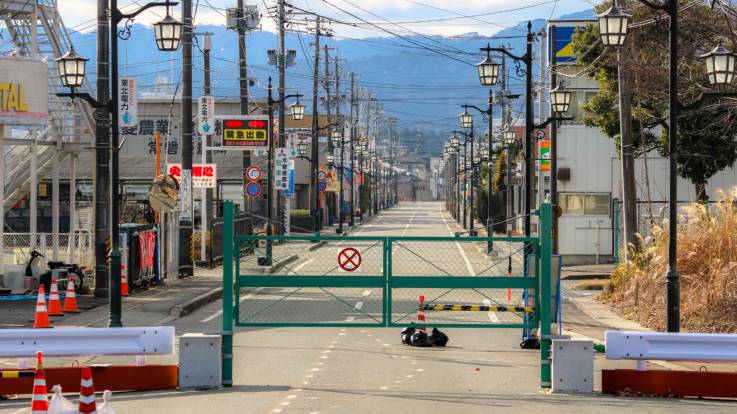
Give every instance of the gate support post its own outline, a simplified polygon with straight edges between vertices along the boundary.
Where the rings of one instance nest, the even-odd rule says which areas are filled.
[[[222,385],[226,387],[232,387],[233,363],[233,325],[234,317],[233,313],[234,251],[234,206],[232,202],[226,202],[224,206],[223,233],[223,292],[222,301],[223,305],[222,324]]]
[[[551,284],[552,238],[552,209],[550,203],[543,203],[540,208],[540,228],[539,237],[541,246],[539,258],[540,280],[539,278],[540,287],[539,291],[540,299],[540,347],[541,369],[541,388],[551,388],[551,317]]]

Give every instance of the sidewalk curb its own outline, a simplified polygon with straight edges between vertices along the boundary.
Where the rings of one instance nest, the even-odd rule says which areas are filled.
[[[297,260],[300,256],[297,254],[293,254],[278,262],[273,264],[273,265],[266,269],[264,269],[264,274],[272,274],[281,268],[285,265]]]
[[[187,315],[193,312],[211,302],[222,298],[223,292],[223,287],[218,287],[177,305],[170,310],[170,316],[172,317],[179,318]]]
[[[323,240],[324,241],[318,241],[320,242],[310,245],[306,250],[306,251],[311,252],[316,250],[328,244],[328,242]]]

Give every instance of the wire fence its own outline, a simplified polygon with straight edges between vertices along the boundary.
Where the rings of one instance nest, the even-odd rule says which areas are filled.
[[[31,251],[35,249],[49,260],[60,261],[79,264],[90,268],[94,266],[94,237],[92,233],[86,232],[81,232],[71,235],[67,233],[3,233],[2,259],[4,264],[25,265],[30,258]]]

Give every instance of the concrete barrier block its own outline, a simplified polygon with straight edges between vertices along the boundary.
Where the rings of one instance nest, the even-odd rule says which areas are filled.
[[[552,392],[557,393],[593,393],[593,383],[594,371],[593,360],[594,356],[593,349],[593,342],[582,340],[553,340],[552,353]]]
[[[179,389],[206,389],[219,387],[221,383],[221,336],[194,333],[192,334],[185,334],[180,337],[179,348]]]

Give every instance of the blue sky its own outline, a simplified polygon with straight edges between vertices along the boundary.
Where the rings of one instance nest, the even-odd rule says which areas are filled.
[[[328,16],[347,23],[360,22],[361,19],[378,24],[387,31],[361,23],[357,26],[334,24],[333,29],[337,35],[351,37],[391,36],[388,32],[403,34],[418,33],[440,35],[456,35],[471,32],[477,32],[484,35],[491,35],[520,21],[535,18],[547,18],[591,8],[593,3],[581,0],[374,0],[293,0],[294,7]],[[94,29],[96,0],[59,0],[59,8],[66,26],[78,30],[85,31]],[[198,4],[195,24],[224,24],[224,9],[236,5],[234,0],[194,0],[192,4]],[[275,0],[246,0],[247,4],[257,4],[263,15],[263,29],[273,31],[275,25],[265,9],[275,4]],[[141,14],[136,22],[149,23],[160,19],[165,11],[161,9]],[[119,0],[119,6],[124,10],[133,10],[137,4],[143,4],[143,0]],[[178,6],[173,14],[179,19]],[[478,16],[470,18],[461,16]]]

